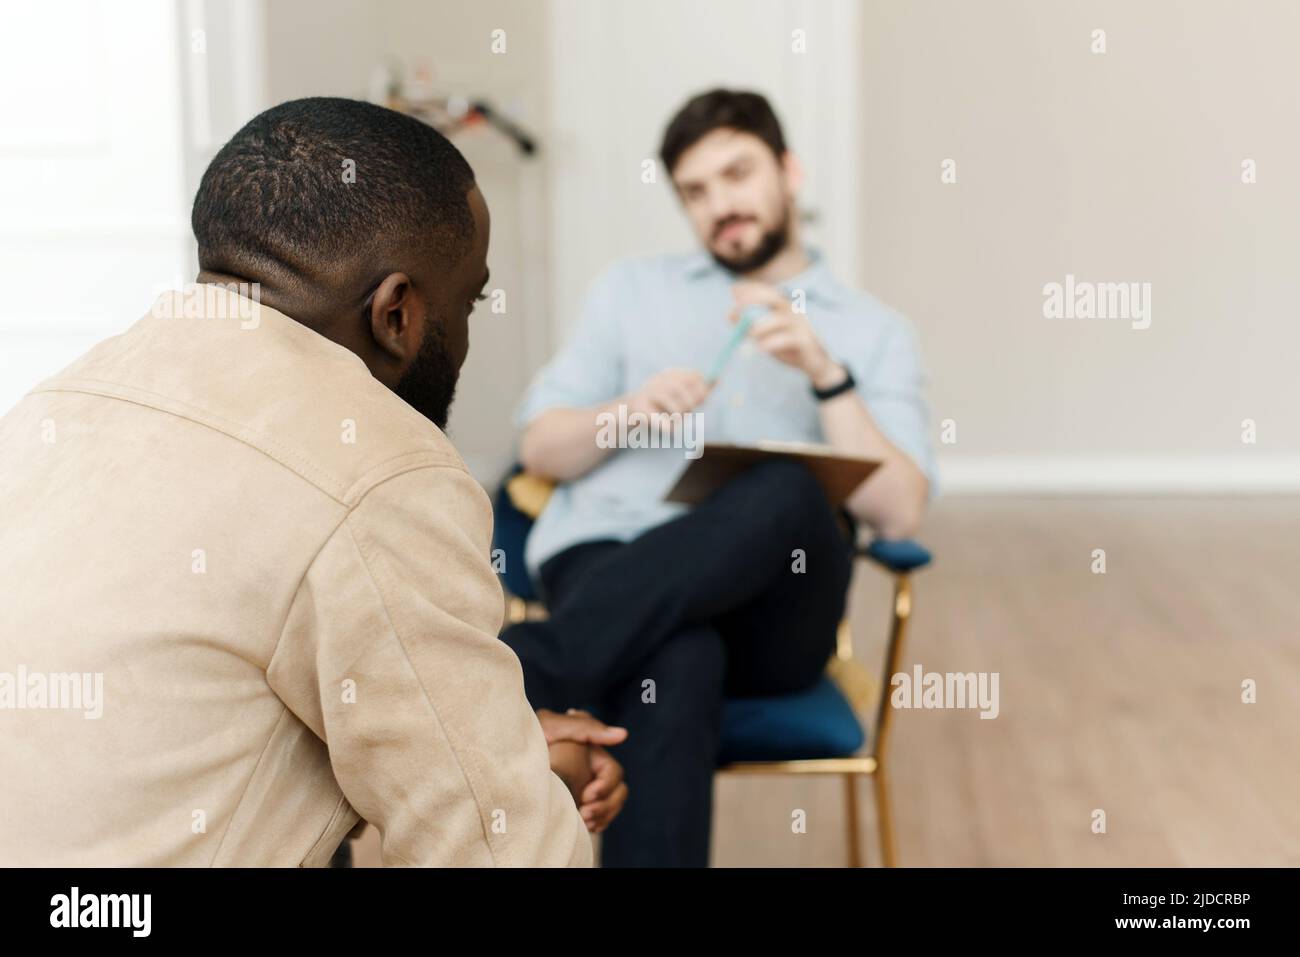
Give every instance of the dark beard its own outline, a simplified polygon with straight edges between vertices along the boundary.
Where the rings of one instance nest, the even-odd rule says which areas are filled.
[[[715,261],[724,268],[739,274],[746,274],[759,269],[766,265],[786,247],[789,236],[790,217],[788,209],[774,228],[764,233],[759,243],[751,253],[739,258],[727,258],[710,249],[710,253]]]
[[[445,432],[459,374],[459,370],[448,353],[442,328],[438,323],[430,322],[415,360],[399,381],[395,390],[396,394]]]

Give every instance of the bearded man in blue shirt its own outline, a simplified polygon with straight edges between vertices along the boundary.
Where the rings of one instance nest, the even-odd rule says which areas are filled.
[[[594,283],[574,336],[533,382],[518,412],[524,468],[559,483],[527,540],[526,561],[550,608],[550,620],[513,626],[502,637],[520,656],[531,705],[559,709],[581,704],[630,734],[618,751],[631,794],[603,839],[604,866],[707,866],[712,786],[724,697],[791,694],[814,686],[831,655],[851,573],[852,545],[841,517],[804,465],[776,461],[749,469],[691,508],[663,500],[699,448],[610,440],[612,423],[645,422],[650,416],[693,417],[709,442],[793,441],[819,443],[883,463],[843,504],[848,517],[886,538],[906,538],[917,528],[929,497],[933,472],[922,371],[914,332],[905,319],[870,296],[839,284],[820,254],[802,243],[795,203],[803,173],[768,102],[757,93],[714,90],[695,97],[680,110],[665,131],[660,155],[703,250],[687,255],[636,258],[614,264]],[[713,382],[704,376],[725,349],[744,313],[746,339]]]

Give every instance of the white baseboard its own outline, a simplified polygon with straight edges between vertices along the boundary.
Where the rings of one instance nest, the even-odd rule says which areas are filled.
[[[1254,494],[1300,494],[1300,456],[1244,452],[1230,456],[1206,457],[1059,457],[1035,456],[943,457],[939,459],[939,493],[949,495],[1041,494],[1046,495]]]

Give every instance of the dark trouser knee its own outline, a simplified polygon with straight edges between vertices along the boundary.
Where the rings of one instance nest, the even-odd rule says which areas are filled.
[[[605,712],[608,720],[627,726],[630,737],[612,752],[624,765],[629,792],[626,806],[605,834],[602,853],[603,866],[707,866],[710,828],[712,780],[718,751],[726,654],[720,636],[706,625],[676,633],[615,695]]]

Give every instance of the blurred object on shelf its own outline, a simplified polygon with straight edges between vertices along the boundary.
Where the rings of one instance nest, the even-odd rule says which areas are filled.
[[[450,138],[460,132],[476,127],[489,127],[512,141],[525,156],[534,156],[539,146],[536,138],[511,118],[484,99],[455,95],[441,95],[437,93],[432,70],[427,63],[421,63],[408,75],[401,62],[391,61],[375,66],[371,73],[368,97],[371,101],[416,117]]]

